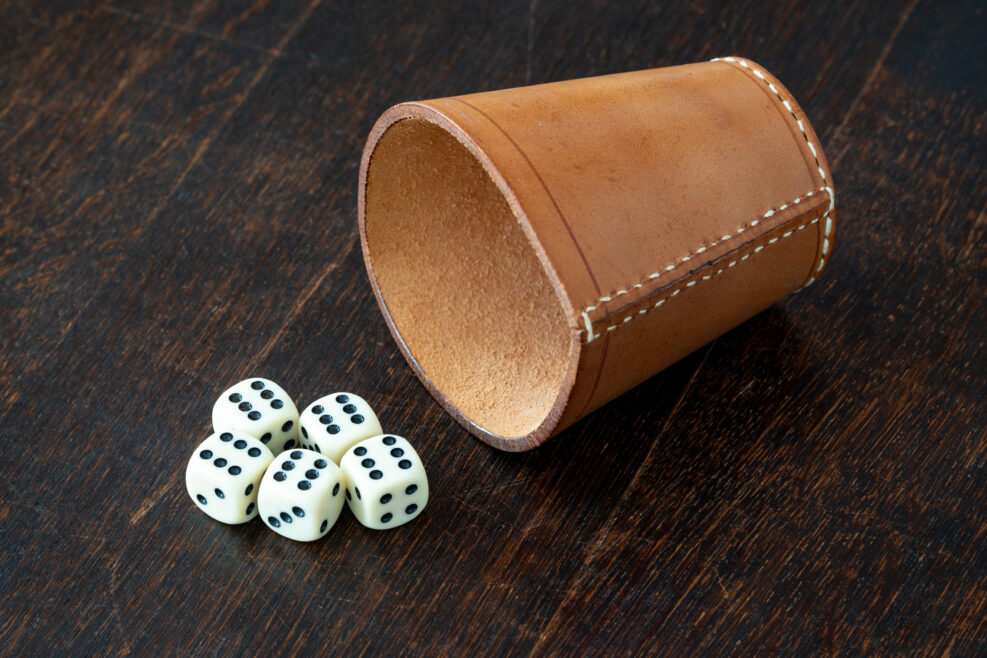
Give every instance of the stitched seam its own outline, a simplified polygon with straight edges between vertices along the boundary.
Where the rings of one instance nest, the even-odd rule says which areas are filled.
[[[823,269],[830,250],[832,241],[830,236],[833,223],[829,213],[833,210],[832,204],[824,216],[825,219],[823,243],[819,262],[813,273],[806,282],[799,290],[801,290],[809,286],[817,279],[819,274]]]
[[[832,188],[829,184],[827,176],[819,161],[817,148],[810,139],[805,129],[804,123],[795,113],[792,104],[781,96],[779,89],[771,82],[767,78],[761,70],[749,65],[746,61],[731,57],[713,58],[712,62],[722,61],[735,63],[748,70],[756,77],[763,82],[778,99],[793,118],[808,146],[823,182],[828,188],[830,199],[830,207],[826,214],[826,220],[823,233],[823,244],[818,265],[813,273],[802,287],[802,289],[813,283],[823,268],[831,243],[831,234],[833,223],[829,213],[833,210],[835,203],[835,197]]]
[[[746,260],[766,247],[776,243],[811,225],[819,223],[821,218],[828,221],[830,210],[827,210],[822,217],[817,217],[768,240],[742,256],[733,260],[714,272],[704,275],[700,278],[691,280],[676,288],[669,294],[652,305],[645,307],[626,317],[617,324],[610,325],[601,330],[599,334],[591,334],[587,341],[591,342],[605,332],[611,332],[625,325],[634,319],[643,315],[663,305],[670,299],[688,288],[695,286],[701,281],[710,280],[741,262]]]
[[[649,281],[657,279],[677,269],[697,256],[717,245],[741,234],[748,229],[756,227],[760,222],[771,217],[812,197],[821,192],[830,192],[829,186],[824,186],[808,192],[776,208],[770,209],[748,224],[740,226],[731,234],[725,234],[717,240],[707,242],[685,256],[679,258],[671,264],[650,274],[639,282],[625,289],[621,289],[599,298],[591,305],[583,309],[582,314],[585,322],[589,323],[588,313],[594,311],[600,303],[609,302],[634,290],[640,288]]]
[[[696,256],[703,253],[710,248],[757,225],[761,221],[824,190],[829,196],[829,207],[822,217],[824,221],[823,239],[818,264],[806,282],[799,290],[803,289],[814,282],[824,267],[831,248],[831,236],[833,225],[831,214],[835,207],[835,193],[819,160],[817,148],[807,134],[803,120],[798,117],[790,101],[782,97],[779,89],[765,75],[761,70],[750,65],[745,61],[731,57],[713,58],[713,62],[721,61],[734,63],[748,70],[757,78],[766,85],[792,117],[801,133],[814,160],[824,185],[803,195],[788,203],[770,210],[746,226],[739,227],[732,235],[726,235],[717,240],[704,244],[693,252],[679,259],[674,263],[649,275],[641,281],[631,286],[600,297],[592,304],[583,309],[581,313],[587,332],[587,344],[601,335],[594,332],[589,313],[597,308],[600,303],[608,302],[631,291],[642,287],[647,281],[657,279],[664,273],[673,271]],[[608,326],[604,331],[612,331],[628,322],[633,318],[661,305],[669,298],[679,293],[684,287],[680,287],[671,294],[651,307],[646,307],[625,318],[621,324]],[[803,230],[807,225],[819,223],[820,217],[793,230]],[[705,276],[700,280],[706,280],[721,273],[724,269],[720,269],[714,274]],[[696,284],[695,279],[684,286],[689,287]],[[788,231],[782,237],[789,237],[793,231]],[[734,261],[726,267],[733,267],[738,261]],[[760,251],[765,245],[761,245],[753,253]],[[773,238],[768,244],[776,242],[779,238]],[[738,260],[745,260],[749,254]]]

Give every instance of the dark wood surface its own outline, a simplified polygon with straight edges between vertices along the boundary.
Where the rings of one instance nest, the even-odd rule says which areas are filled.
[[[721,655],[790,654],[986,655],[987,651],[987,182],[985,159],[987,8],[975,1],[581,3],[509,0],[472,7],[435,3],[12,0],[0,9],[0,654],[268,654],[272,652],[399,654]],[[796,95],[819,132],[836,178],[840,225],[831,267],[819,283],[749,321],[530,453],[499,454],[469,437],[422,389],[386,332],[364,272],[356,230],[356,178],[363,139],[378,114],[394,102],[702,60],[727,53],[751,57],[776,74]],[[215,523],[197,511],[183,489],[184,466],[193,446],[209,433],[211,402],[229,384],[256,373],[277,380],[302,403],[335,389],[351,389],[374,402],[385,427],[414,441],[429,469],[433,497],[420,520],[393,532],[366,531],[347,513],[324,541],[299,545],[271,533],[258,521],[236,528]]]

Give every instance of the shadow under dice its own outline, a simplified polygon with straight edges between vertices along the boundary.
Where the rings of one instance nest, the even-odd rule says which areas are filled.
[[[335,463],[339,463],[344,453],[357,442],[382,433],[382,428],[374,411],[364,399],[354,394],[345,392],[337,392],[319,399],[305,408],[300,414],[301,434],[301,444],[305,447],[322,453]]]
[[[299,541],[311,541],[321,538],[333,527],[341,512],[343,504],[343,475],[339,468],[322,455],[311,450],[297,449],[282,454],[275,458],[261,480],[258,504],[260,515],[265,524],[280,535]]]
[[[385,529],[399,526],[417,517],[426,506],[429,490],[425,470],[416,452],[405,438],[392,435],[380,435],[361,441],[348,450],[341,459],[340,466],[346,481],[346,498],[351,511],[362,524],[372,529]]]
[[[215,403],[212,414],[213,426],[216,431],[236,430],[257,438],[276,455],[297,445],[299,416],[293,401],[281,387],[272,381],[261,378],[251,378],[239,382],[224,392]]]
[[[210,436],[197,447],[187,466],[186,475],[186,484],[188,492],[201,510],[216,520],[231,524],[239,524],[248,521],[257,515],[257,500],[259,484],[267,468],[274,458],[272,452],[258,439],[239,432],[225,431]]]

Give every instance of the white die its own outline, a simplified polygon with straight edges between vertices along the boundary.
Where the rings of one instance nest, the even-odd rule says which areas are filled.
[[[242,433],[228,431],[211,435],[197,447],[186,468],[186,485],[189,494],[203,512],[221,522],[232,524],[244,523],[257,515],[256,507],[259,484],[268,466],[275,457],[270,450],[258,439]]]
[[[337,392],[319,399],[305,408],[300,414],[301,436],[301,446],[320,452],[337,464],[348,449],[359,441],[382,434],[382,428],[376,415],[368,403],[362,397],[346,392]]]
[[[258,438],[276,455],[297,445],[299,417],[296,407],[284,389],[272,381],[261,378],[250,378],[237,383],[222,394],[213,406],[212,417],[214,429],[219,432],[229,429],[239,431]]]
[[[267,526],[282,536],[299,541],[312,541],[325,535],[338,519],[343,505],[343,474],[337,466],[322,455],[311,450],[297,449],[282,454],[275,458],[261,480],[258,504],[261,518]]]
[[[345,453],[340,463],[345,479],[347,503],[358,520],[368,528],[381,529],[397,527],[417,517],[426,505],[429,491],[426,473],[418,455],[405,438],[392,435],[381,435],[359,442]]]

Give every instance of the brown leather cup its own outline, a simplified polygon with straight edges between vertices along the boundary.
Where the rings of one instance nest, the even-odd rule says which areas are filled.
[[[760,66],[738,57],[710,62],[403,104],[388,109],[373,127],[362,158],[359,185],[359,227],[369,277],[391,333],[425,386],[470,432],[494,447],[514,451],[529,449],[820,275],[829,258],[835,231],[833,180],[817,137],[790,93]]]

